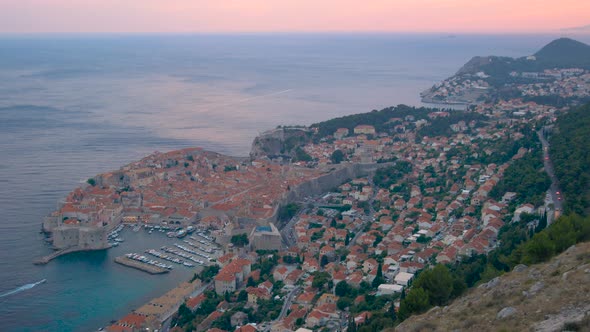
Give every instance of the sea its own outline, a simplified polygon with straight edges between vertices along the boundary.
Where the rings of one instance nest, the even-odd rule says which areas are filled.
[[[42,266],[32,265],[33,260],[51,252],[40,231],[42,219],[74,188],[95,174],[115,169],[153,152],[198,146],[218,152],[238,156],[248,156],[253,138],[261,132],[281,125],[310,124],[335,117],[402,104],[421,106],[419,93],[454,73],[474,55],[524,56],[532,54],[558,35],[339,34],[142,35],[4,35],[0,36],[0,331],[95,331],[191,277],[196,270],[180,267],[165,275],[151,275],[115,264],[113,258],[126,252],[139,252],[173,242],[160,233],[126,230],[121,235],[125,241],[119,247],[105,251],[69,254]],[[577,38],[588,43],[590,36]]]

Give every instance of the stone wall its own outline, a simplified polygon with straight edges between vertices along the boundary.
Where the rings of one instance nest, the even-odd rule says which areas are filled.
[[[77,246],[82,250],[90,250],[103,249],[108,247],[107,232],[107,227],[86,227],[62,225],[54,229],[52,233],[53,243],[54,248],[61,249]]]
[[[369,176],[370,174],[374,173],[377,169],[393,165],[395,163],[371,163],[369,164],[353,164],[339,165],[339,168],[331,172],[314,179],[305,182],[292,188],[279,203],[279,206],[283,206],[290,203],[303,200],[307,196],[318,195],[329,191],[354,178]],[[278,208],[271,221],[276,221],[278,216]],[[278,222],[277,226],[282,229],[282,225]]]
[[[78,245],[79,241],[79,227],[75,226],[69,226],[63,225],[54,229],[52,233],[53,242],[53,246],[57,249],[62,249]]]

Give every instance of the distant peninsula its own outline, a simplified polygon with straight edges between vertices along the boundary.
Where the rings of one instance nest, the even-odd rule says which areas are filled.
[[[590,69],[590,46],[578,41],[567,38],[560,38],[551,42],[532,55],[516,58],[493,56],[476,56],[469,61],[453,76],[421,93],[422,101],[426,103],[451,104],[462,104],[466,105],[497,101],[501,99],[520,98],[531,101],[554,104],[559,107],[568,104],[581,104],[590,100],[590,94],[588,84],[588,73]],[[543,91],[543,87],[553,86],[554,81],[564,89]]]

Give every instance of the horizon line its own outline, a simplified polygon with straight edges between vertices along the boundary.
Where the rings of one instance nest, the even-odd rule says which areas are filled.
[[[512,35],[516,36],[539,35],[560,35],[564,34],[571,35],[581,35],[590,36],[590,31],[568,31],[561,29],[562,30],[542,31],[500,31],[496,32],[488,31],[469,32],[435,31],[217,31],[219,32],[211,31],[204,32],[192,31],[180,31],[176,32],[168,31],[115,31],[67,32],[61,32],[57,31],[51,32],[4,32],[0,31],[0,37],[5,36],[79,36],[84,35],[93,36],[151,36],[155,35],[170,36],[178,36],[182,35],[189,36],[198,36],[217,35],[221,36],[256,35],[437,35],[453,37],[456,36],[489,36]]]

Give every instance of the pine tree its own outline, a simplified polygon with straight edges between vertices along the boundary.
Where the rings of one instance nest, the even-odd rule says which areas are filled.
[[[350,332],[355,332],[357,331],[357,327],[355,322],[354,319],[353,315],[351,313],[351,317],[350,317],[347,331]]]
[[[379,263],[377,270],[376,275],[372,282],[372,285],[374,288],[379,286],[380,284],[384,283],[384,280],[382,272],[382,263]]]

